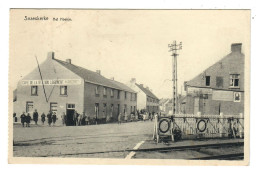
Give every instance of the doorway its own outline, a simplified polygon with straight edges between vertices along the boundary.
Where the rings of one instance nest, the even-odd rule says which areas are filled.
[[[67,104],[66,113],[67,118],[66,119],[66,126],[74,126],[75,124],[73,118],[73,117],[75,110],[75,104]]]

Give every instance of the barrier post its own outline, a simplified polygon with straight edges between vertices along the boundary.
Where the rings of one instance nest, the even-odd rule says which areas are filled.
[[[174,143],[174,121],[172,119],[171,124],[171,138]]]

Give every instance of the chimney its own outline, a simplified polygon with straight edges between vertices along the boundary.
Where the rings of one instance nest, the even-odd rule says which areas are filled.
[[[97,72],[100,76],[101,74],[101,70],[96,70],[96,74]]]
[[[141,87],[144,87],[143,84],[140,84]]]
[[[135,84],[136,82],[136,78],[131,78],[130,83]]]
[[[149,90],[149,87],[147,85],[146,89]]]
[[[231,46],[231,51],[233,52],[237,52],[241,53],[242,43],[233,43]]]
[[[109,78],[114,81],[114,77]]]
[[[66,59],[66,62],[70,64],[71,64],[71,59]]]
[[[48,52],[47,57],[49,59],[54,59],[54,54],[56,53],[52,52]]]

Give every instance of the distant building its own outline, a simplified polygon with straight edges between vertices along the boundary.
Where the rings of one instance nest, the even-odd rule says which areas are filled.
[[[173,104],[172,99],[166,98],[168,99],[161,99],[160,102],[160,112],[163,114],[168,115],[172,115],[173,113]],[[180,95],[178,96],[177,111],[176,109],[177,114],[185,114],[186,112],[186,96],[182,96]]]
[[[73,64],[71,62],[71,58],[64,61],[56,59],[53,52],[50,52],[47,59],[39,66],[41,71],[45,92],[44,92],[41,78],[38,67],[37,67],[21,80],[17,83],[17,88],[15,92],[16,96],[14,104],[14,111],[19,117],[22,112],[28,112],[30,113],[37,109],[40,115],[44,112],[46,114],[50,111],[57,113],[58,117],[64,112],[68,118],[68,124],[72,123],[72,116],[75,110],[80,114],[85,113],[93,119],[103,120],[110,119],[117,120],[117,117],[120,112],[126,115],[130,115],[131,112],[135,112],[137,103],[136,92],[124,84],[114,80],[108,79],[101,75],[101,71],[94,72]]]
[[[165,112],[166,107],[166,103],[171,99],[168,98],[163,98],[159,100],[159,108],[160,112]]]
[[[142,110],[146,110],[146,111],[151,113],[154,112],[159,112],[159,100],[153,93],[149,87],[144,87],[144,85],[142,84],[137,84],[135,78],[132,78],[130,82],[129,81],[128,86],[132,89],[137,92],[137,108],[139,111]]]
[[[216,63],[208,68],[191,80],[184,83],[185,89],[187,91],[187,95],[185,101],[185,113],[196,114],[199,112],[203,115],[211,114],[218,115],[221,113],[228,115],[243,113],[244,111],[244,67],[245,57],[243,53],[241,53],[242,43],[236,43],[231,45],[231,53],[226,56]]]

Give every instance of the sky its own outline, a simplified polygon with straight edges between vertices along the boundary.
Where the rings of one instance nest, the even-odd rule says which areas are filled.
[[[15,89],[18,81],[37,67],[35,55],[41,64],[47,57],[47,53],[51,51],[55,51],[55,58],[63,60],[72,59],[72,63],[93,71],[100,70],[102,75],[108,78],[114,77],[118,81],[125,83],[136,77],[137,82],[149,87],[158,98],[168,98],[172,96],[172,58],[168,46],[175,40],[182,43],[183,47],[178,56],[178,91],[181,93],[184,81],[188,81],[225,56],[230,53],[230,48],[232,43],[243,43],[242,50],[246,57],[249,56],[250,30],[250,11],[246,10],[124,10],[17,10],[11,11],[10,18],[10,63],[9,84],[11,89]],[[50,19],[46,21],[25,21],[24,16],[39,17],[44,16]],[[71,18],[71,21],[53,21],[54,16],[56,18]]]

